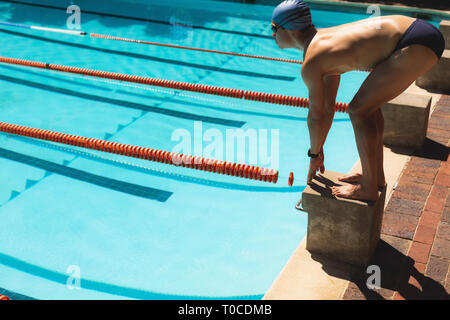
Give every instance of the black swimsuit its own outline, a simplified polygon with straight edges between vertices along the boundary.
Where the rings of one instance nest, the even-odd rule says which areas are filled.
[[[405,32],[402,37],[399,41],[394,51],[398,50],[413,44],[417,44],[425,46],[433,50],[439,59],[441,57],[445,47],[445,41],[441,32],[436,27],[425,21],[420,19],[416,19]]]

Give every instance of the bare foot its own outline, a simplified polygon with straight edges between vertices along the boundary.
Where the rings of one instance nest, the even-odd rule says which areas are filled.
[[[359,173],[355,173],[353,174],[349,174],[342,177],[339,177],[338,180],[344,182],[352,183],[359,182],[361,180],[362,176],[363,175]]]
[[[360,182],[362,178],[362,174],[358,173],[353,173],[355,174],[349,174],[338,178],[339,181],[350,183],[358,183]],[[378,180],[383,180],[378,183],[378,189],[381,190],[383,189],[386,183],[384,179],[380,179]]]
[[[363,190],[360,184],[356,184],[358,185],[353,185],[333,186],[332,189],[332,194],[338,197],[339,197],[358,200],[365,200],[374,201],[378,199],[378,193],[376,190],[372,191]]]

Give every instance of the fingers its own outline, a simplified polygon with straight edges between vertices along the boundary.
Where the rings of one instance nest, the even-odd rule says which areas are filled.
[[[314,179],[315,173],[317,170],[313,163],[310,163],[307,179],[307,183],[308,185],[311,184],[313,177]]]
[[[312,168],[310,167],[307,178],[307,183],[308,185],[311,184],[312,178]]]
[[[322,175],[325,171],[324,163],[323,162],[319,163],[317,161],[313,161],[313,159],[310,163],[309,169],[307,177],[307,183],[308,185],[311,184],[312,180],[316,175],[316,174],[319,170]]]
[[[315,176],[318,169],[319,168],[313,165],[310,165],[309,171],[308,174],[307,183],[308,185],[311,184],[312,180]]]

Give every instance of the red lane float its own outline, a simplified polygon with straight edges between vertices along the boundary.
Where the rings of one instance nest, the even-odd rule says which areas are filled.
[[[8,296],[4,295],[0,295],[0,300],[10,300],[10,298]]]
[[[306,98],[267,93],[228,88],[206,85],[195,84],[183,82],[130,75],[115,73],[75,67],[59,65],[5,57],[0,57],[0,62],[31,67],[51,70],[96,77],[148,85],[201,93],[255,101],[285,105],[296,107],[308,107],[310,101]],[[347,103],[336,102],[336,111],[345,112],[348,106]]]
[[[237,98],[242,98],[244,93],[243,90],[225,88],[213,86],[187,83],[183,82],[145,77],[122,74],[75,67],[52,64],[5,57],[0,57],[0,62],[37,68],[45,69],[89,76],[136,83],[181,90],[197,92],[208,94]]]
[[[97,139],[61,133],[40,129],[17,125],[0,122],[0,131],[7,133],[18,135],[70,145],[111,153],[162,163],[205,171],[237,177],[268,182],[277,183],[279,176],[278,170],[228,162],[211,159],[148,148],[130,145]],[[293,174],[291,173],[288,183],[291,187],[293,184]]]
[[[268,60],[275,61],[291,63],[302,64],[302,61],[297,60],[277,58],[246,54],[230,52],[214,50],[199,48],[167,44],[152,42],[140,40],[111,36],[93,33],[89,33],[90,37],[128,42],[143,44],[158,46],[190,50],[197,51],[213,53],[229,55],[251,58]]]

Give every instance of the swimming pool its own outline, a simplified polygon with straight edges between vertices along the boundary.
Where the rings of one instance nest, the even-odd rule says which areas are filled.
[[[227,130],[242,130],[255,133],[258,142],[268,140],[270,164],[259,152],[256,165],[278,167],[281,173],[293,171],[296,177],[294,187],[251,181],[182,168],[4,134],[0,134],[0,287],[38,299],[200,299],[223,298],[260,299],[269,287],[305,234],[307,218],[294,209],[304,187],[309,160],[306,156],[309,144],[305,109],[122,83],[115,81],[0,64],[1,121],[60,132],[171,151],[179,146],[181,137],[188,133],[192,154],[206,154],[210,149],[212,136],[227,137]],[[0,31],[2,38],[1,56],[194,83],[307,97],[307,90],[300,77],[300,66],[292,64],[52,33],[1,26]],[[81,26],[84,31],[164,43],[291,59],[301,59],[301,54],[292,50],[280,51],[271,37],[270,22],[272,6],[210,1],[169,1],[164,5],[154,2],[86,1],[76,1],[81,8]],[[0,1],[0,21],[64,29],[68,15],[60,1],[39,1],[40,5],[19,4],[13,1]],[[326,169],[346,173],[358,159],[351,124],[346,114],[337,113],[325,146]],[[363,19],[364,15],[313,10],[313,20],[318,28]],[[367,74],[359,71],[343,75],[336,101],[349,102]],[[81,288],[77,289],[67,285],[72,270],[79,272]],[[234,161],[250,163],[252,150],[246,146],[244,159],[234,154]],[[225,141],[219,150],[228,155]]]

